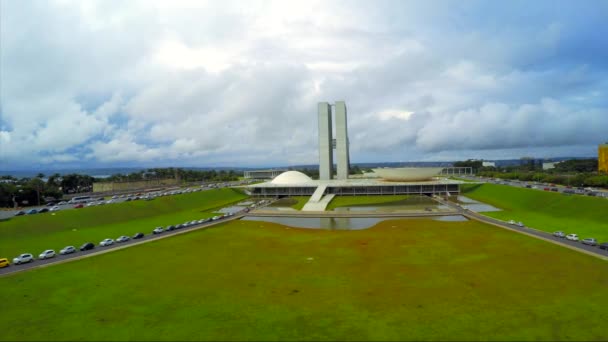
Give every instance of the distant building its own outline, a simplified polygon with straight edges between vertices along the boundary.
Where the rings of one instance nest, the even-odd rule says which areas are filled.
[[[482,162],[482,167],[496,167],[496,166],[495,162],[485,161]]]
[[[560,162],[543,162],[542,164],[542,168],[543,170],[547,170],[555,168],[555,165],[559,163]]]
[[[604,143],[606,144],[600,144],[598,147],[598,171],[603,172],[607,172],[608,174],[608,142]]]

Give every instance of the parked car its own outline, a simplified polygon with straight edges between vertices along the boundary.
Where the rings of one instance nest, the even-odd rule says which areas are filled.
[[[580,241],[585,245],[596,246],[597,244],[597,240],[594,238],[586,238]]]
[[[74,206],[73,208],[78,209],[78,208],[82,208],[85,206],[81,203],[75,205]]]
[[[194,220],[190,222],[190,225],[196,225],[198,222],[195,220]]]
[[[144,237],[144,234],[139,232],[140,233],[136,233],[133,237],[133,239],[139,239]]]
[[[43,260],[46,259],[52,258],[56,256],[56,254],[54,250],[48,249],[50,250],[46,250],[39,255],[39,259]]]
[[[166,231],[172,231],[176,229],[176,227],[172,225],[168,226],[167,226],[165,230]]]
[[[524,227],[524,225],[520,220],[517,224],[518,227]]]
[[[153,230],[153,234],[159,234],[164,232],[164,229],[161,227],[157,227]]]
[[[34,261],[34,258],[32,254],[28,253],[24,253],[13,259],[13,263],[17,265],[19,265],[25,263],[29,263]]]
[[[516,222],[513,220],[509,220],[508,223],[512,225],[516,225]]]
[[[19,211],[13,216],[22,216],[26,214],[24,211]]]
[[[551,187],[551,191],[556,192],[560,191],[559,190],[557,187],[553,187],[552,189]]]
[[[564,232],[561,231],[557,231],[553,233],[553,236],[561,238],[565,238],[565,236],[566,236]]]
[[[95,245],[91,242],[87,242],[80,247],[80,251],[91,250],[95,248]]]
[[[33,214],[37,214],[39,212],[35,209],[31,209],[27,211],[26,214],[29,215]]]
[[[568,234],[567,236],[566,234],[566,239],[572,241],[579,241],[579,238],[577,234]]]
[[[50,209],[51,212],[58,211],[60,210],[60,207],[58,206],[54,206],[51,208]]]
[[[47,208],[42,208],[37,212],[40,213],[44,213],[49,212],[49,209]]]
[[[60,254],[63,255],[71,254],[76,252],[76,248],[73,246],[67,246],[60,250]]]
[[[9,260],[6,258],[0,258],[0,268],[2,268],[9,267],[10,265]]]
[[[599,244],[599,248],[601,249],[605,249],[608,250],[608,242],[604,242],[604,243]]]
[[[103,240],[98,244],[103,247],[112,245],[113,243],[114,245],[114,240],[109,238],[107,238]]]
[[[120,243],[123,242],[129,241],[131,239],[127,236],[125,236],[123,235],[116,239],[116,241]]]
[[[219,219],[221,217],[217,216],[213,216],[212,219],[212,221],[215,221]]]

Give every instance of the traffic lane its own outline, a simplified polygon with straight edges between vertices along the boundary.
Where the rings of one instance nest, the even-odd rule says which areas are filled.
[[[439,199],[436,199],[441,203],[457,209],[462,215],[469,216],[484,222],[498,225],[505,228],[523,232],[537,236],[546,239],[554,241],[579,249],[587,251],[600,256],[608,256],[608,250],[603,250],[598,247],[600,246],[592,246],[584,244],[579,241],[573,241],[562,238],[555,237],[552,233],[550,233],[525,226],[521,227],[484,215],[456,205],[450,202]]]
[[[603,250],[596,246],[592,246],[584,244],[579,241],[573,241],[562,238],[556,237],[551,233],[540,231],[536,229],[524,226],[525,227],[520,227],[516,225],[511,225],[503,221],[492,218],[479,214],[475,212],[468,211],[464,211],[464,213],[477,218],[485,222],[497,224],[510,229],[516,230],[557,242],[579,249],[583,250],[602,256],[608,256],[608,250]]]
[[[10,258],[11,266],[0,269],[0,275],[8,274],[34,268],[41,266],[60,262],[66,260],[73,259],[102,251],[114,249],[120,247],[127,246],[141,242],[157,239],[164,237],[168,237],[180,232],[194,230],[203,228],[224,222],[229,221],[243,217],[245,212],[241,211],[230,217],[191,226],[161,233],[156,235],[151,232],[147,233],[141,232],[145,234],[143,238],[139,239],[131,239],[126,242],[119,243],[115,241],[113,245],[103,247],[99,246],[99,242],[89,241],[95,244],[95,248],[91,250],[81,251],[79,249],[81,245],[75,246],[78,250],[74,253],[65,255],[58,254],[54,257],[49,259],[40,260],[36,257],[43,251],[38,252],[38,254],[34,253],[35,261],[26,264],[18,265],[13,264]],[[26,251],[25,251],[22,253],[31,253]]]
[[[0,213],[0,220],[15,217],[15,214],[20,211],[20,210],[2,210]],[[64,204],[60,205],[56,205],[60,207],[60,211],[64,210],[79,209],[83,209],[87,208],[86,203],[83,208],[74,208],[75,204]],[[33,207],[28,207],[21,210],[22,211],[26,211],[32,209],[39,210],[43,208],[51,208],[48,206],[37,206]],[[127,201],[127,197],[121,198],[119,197],[115,199],[111,199],[115,202],[110,204],[122,203]],[[207,191],[215,188],[201,188],[201,191]],[[232,187],[230,186],[221,186],[219,188]],[[167,195],[170,196],[176,196],[181,194],[175,194],[173,195]],[[133,198],[134,196],[128,196]],[[102,205],[108,205],[107,203]],[[47,212],[42,214],[48,214]],[[38,215],[37,213],[33,215]],[[110,199],[106,199],[106,201]]]

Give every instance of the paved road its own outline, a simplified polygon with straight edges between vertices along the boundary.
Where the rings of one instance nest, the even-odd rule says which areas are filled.
[[[585,245],[580,242],[571,241],[564,238],[555,237],[550,233],[529,227],[520,227],[516,225],[512,225],[501,220],[495,219],[461,207],[451,202],[443,200],[444,199],[434,198],[439,202],[449,206],[459,211],[463,215],[468,218],[487,223],[503,228],[522,233],[548,241],[588,254],[608,260],[608,250],[603,250],[596,246]]]
[[[137,191],[123,197],[117,196],[117,198],[111,200],[114,202],[110,205],[117,203],[121,203],[127,201],[127,198],[134,198],[137,193],[145,194],[145,191]],[[0,210],[0,220],[9,218],[14,217],[19,210]],[[74,204],[63,204],[61,205],[57,205],[60,209],[60,211],[69,210],[74,210]],[[25,211],[32,209],[36,209],[38,210],[44,208],[50,209],[53,206],[35,206],[31,207],[27,207],[20,210]],[[231,187],[236,184],[240,184],[240,182],[226,182],[227,185],[223,186],[218,186],[218,188]],[[214,189],[206,187],[204,188],[196,187],[190,187],[190,189],[200,191],[204,191]],[[104,203],[111,199],[112,195],[107,195],[103,197],[105,198]],[[165,191],[153,191],[156,193],[168,193],[174,190],[167,190]],[[47,213],[35,214],[36,215],[48,215],[52,213],[48,212]],[[87,207],[85,203],[85,207],[78,210],[85,210]],[[99,203],[103,201],[95,201],[95,203]],[[96,198],[96,196],[92,196],[90,197]],[[178,190],[185,190],[185,188]]]
[[[74,253],[66,255],[57,255],[56,257],[44,260],[38,260],[36,254],[33,256],[37,259],[29,264],[16,265],[11,262],[11,266],[0,269],[0,276],[40,267],[59,263],[71,260],[75,260],[80,258],[132,246],[191,231],[206,228],[225,222],[242,218],[246,213],[243,211],[235,212],[233,216],[226,217],[218,220],[186,227],[171,231],[167,231],[160,234],[154,235],[150,232],[144,232],[144,237],[136,240],[132,239],[126,242],[120,243],[116,242],[112,245],[105,247],[100,247],[96,241],[90,241],[96,244],[94,250],[82,251],[78,251]],[[81,246],[75,246],[78,250]],[[60,251],[56,250],[57,254]]]
[[[535,189],[541,191],[548,191],[543,188],[556,188],[558,193],[564,193],[564,191],[569,189],[565,186],[561,185],[550,186],[549,184],[533,182],[522,181],[516,180],[497,180],[493,178],[488,178],[477,176],[460,175],[457,177],[481,183],[485,183],[500,184],[523,188],[526,188],[526,184],[537,188],[530,188]],[[603,197],[608,199],[608,190],[599,189],[595,189],[596,197]],[[585,196],[588,192],[583,190],[579,190],[575,187],[570,189],[575,191],[575,193],[570,195],[578,195]]]

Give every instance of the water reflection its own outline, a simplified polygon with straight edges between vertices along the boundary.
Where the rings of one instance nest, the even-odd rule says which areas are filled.
[[[316,229],[341,230],[360,230],[369,228],[382,221],[395,218],[341,218],[297,217],[248,217],[241,218],[243,219],[241,220],[270,222],[293,227]]]
[[[342,217],[338,218],[300,217],[252,217],[248,216],[241,219],[242,220],[253,221],[270,222],[292,227],[315,229],[340,230],[360,230],[367,229],[382,221],[399,219],[400,220],[410,220],[415,218],[403,218],[387,217],[383,218],[363,217]],[[451,215],[424,219],[443,221],[450,221],[454,222],[467,221],[468,219],[460,215]]]

